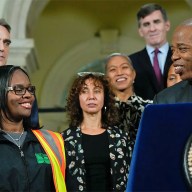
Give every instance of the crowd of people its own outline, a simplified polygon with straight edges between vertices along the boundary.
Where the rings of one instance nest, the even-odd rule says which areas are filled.
[[[61,134],[46,130],[40,130],[37,109],[35,94],[35,86],[32,85],[28,74],[25,70],[18,66],[10,65],[6,65],[9,54],[11,40],[10,35],[11,27],[4,19],[0,19],[0,99],[0,148],[1,152],[0,161],[0,173],[1,177],[0,186],[0,191],[59,191],[66,192],[65,179],[65,169],[66,165],[64,147],[64,142]]]
[[[192,96],[191,88],[192,84],[192,19],[186,20],[177,27],[173,33],[171,47],[167,40],[167,33],[170,28],[170,22],[164,9],[158,4],[149,3],[141,7],[137,13],[138,29],[139,35],[144,38],[146,44],[145,48],[132,54],[118,53],[112,53],[105,58],[105,73],[93,72],[79,72],[72,85],[67,98],[66,110],[69,120],[69,127],[61,133],[50,131],[39,126],[37,101],[35,97],[35,86],[31,84],[29,74],[19,66],[6,65],[11,42],[10,35],[11,27],[4,19],[0,19],[0,108],[0,147],[1,151],[0,162],[0,191],[73,191],[87,191],[91,192],[102,191],[125,191],[129,174],[130,165],[140,121],[145,107],[149,104],[175,103],[192,102]]]

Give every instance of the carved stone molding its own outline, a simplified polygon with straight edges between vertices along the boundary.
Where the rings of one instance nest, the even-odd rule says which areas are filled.
[[[34,43],[33,39],[12,39],[12,42],[10,50],[10,54],[8,60],[8,64],[18,65],[25,69],[30,73],[31,73],[35,72],[38,68],[38,63],[35,50],[34,47]]]

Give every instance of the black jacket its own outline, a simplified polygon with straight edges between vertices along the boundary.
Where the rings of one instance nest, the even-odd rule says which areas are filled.
[[[146,100],[146,99],[153,100],[154,96],[163,89],[158,86],[158,85],[156,77],[148,54],[146,48],[144,48],[144,49],[138,52],[134,53],[129,56],[132,61],[134,69],[136,70],[136,76],[134,86],[135,93],[139,96]],[[163,78],[164,82],[164,86],[163,88],[167,87],[166,86],[167,77],[169,68],[172,63],[171,57],[172,53],[170,47],[169,48],[164,68]]]
[[[155,96],[154,99],[153,103],[156,104],[168,104],[183,103],[187,103],[192,102],[192,83],[186,80],[184,81],[182,81],[162,91]]]
[[[25,140],[21,148],[24,154],[24,157],[22,157],[19,148],[14,144],[5,138],[2,131],[0,131],[0,191],[13,191],[17,192],[22,191],[22,192],[26,191],[35,192],[33,191],[40,192],[44,192],[55,191],[55,190],[50,162],[44,150],[35,136],[29,129],[28,131]]]

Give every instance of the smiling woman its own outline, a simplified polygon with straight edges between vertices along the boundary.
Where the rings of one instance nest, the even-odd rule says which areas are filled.
[[[127,131],[130,142],[129,151],[133,151],[140,120],[146,105],[150,104],[153,102],[150,100],[145,100],[134,92],[134,85],[135,77],[139,74],[136,74],[136,72],[130,59],[126,54],[120,53],[113,53],[108,56],[107,57],[105,61],[105,70],[106,76],[113,91],[115,96],[116,106],[119,106],[118,107],[120,111],[120,119],[119,128],[123,130]]]
[[[0,190],[3,191],[65,191],[64,172],[65,167],[64,150],[64,144],[61,135],[58,133],[51,132],[46,130],[38,130],[31,129],[32,125],[30,119],[32,107],[35,97],[35,87],[31,83],[28,74],[21,67],[10,65],[0,66],[0,106],[1,110],[0,113],[0,149],[1,153],[0,158]],[[57,160],[60,164],[52,162],[53,157],[55,159],[61,159],[61,161]],[[52,153],[59,151],[58,155],[51,155]],[[57,145],[52,143],[57,140]],[[55,170],[57,170],[57,175],[55,175]],[[3,165],[6,161],[6,166]],[[47,147],[48,144],[51,147]],[[13,176],[17,174],[17,177]],[[39,127],[34,128],[39,129]]]
[[[169,87],[181,81],[182,79],[181,80],[180,75],[175,73],[175,69],[173,65],[174,64],[172,64],[169,69],[168,73],[167,82],[167,87]]]

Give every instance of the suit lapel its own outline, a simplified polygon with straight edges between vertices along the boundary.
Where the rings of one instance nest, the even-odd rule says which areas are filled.
[[[141,63],[143,64],[143,67],[146,72],[147,77],[148,75],[149,81],[150,83],[151,81],[151,84],[155,91],[159,91],[159,88],[158,83],[156,78],[155,73],[153,69],[152,62],[151,64],[150,58],[147,52],[146,48],[144,48],[141,52],[143,60]]]
[[[165,88],[166,86],[166,84],[168,75],[168,71],[172,63],[171,56],[172,56],[172,52],[170,46],[168,52],[166,59],[166,62],[165,63],[163,76],[164,82]]]
[[[161,88],[159,88],[158,83],[156,78],[155,73],[153,69],[152,64],[151,62],[148,54],[146,48],[144,48],[141,52],[143,60],[144,70],[146,70],[146,75],[147,73],[150,79],[150,83],[151,81],[152,85],[157,92],[161,91]],[[168,70],[169,70],[171,63],[172,65],[171,55],[172,57],[172,52],[170,46],[169,47],[168,53],[167,55],[165,64],[164,69],[163,77],[164,83],[164,87],[166,87],[167,78],[168,74]]]

